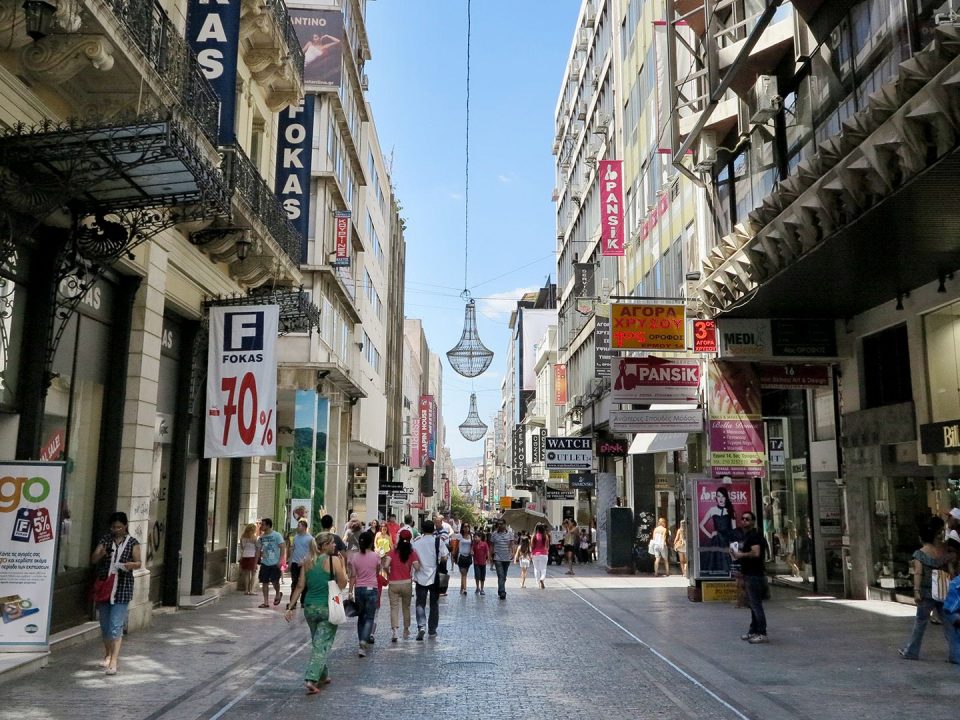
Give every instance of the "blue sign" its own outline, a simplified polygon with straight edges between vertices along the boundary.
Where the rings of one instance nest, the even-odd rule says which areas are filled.
[[[289,219],[302,236],[300,263],[307,263],[307,241],[309,231],[310,185],[315,96],[309,94],[300,106],[290,107],[280,112],[278,147],[276,170],[276,193]]]
[[[226,145],[233,144],[235,140],[236,88],[241,7],[241,0],[190,0],[188,15],[187,34],[190,45],[196,55],[202,72],[212,85],[220,100],[219,143]]]
[[[224,317],[223,352],[229,352],[259,350],[264,350],[264,312],[225,312]]]

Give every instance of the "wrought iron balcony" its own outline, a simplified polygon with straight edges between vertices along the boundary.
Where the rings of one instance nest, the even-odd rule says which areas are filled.
[[[178,101],[182,110],[195,120],[206,137],[215,143],[218,132],[219,114],[219,101],[215,92],[201,71],[195,55],[184,38],[156,0],[103,0],[115,16],[121,27],[129,34],[129,38]]]
[[[241,57],[249,69],[251,78],[265,90],[267,104],[274,112],[299,103],[304,94],[304,54],[283,0],[242,0],[241,11]]]
[[[302,240],[302,236],[289,220],[276,195],[268,186],[258,169],[239,146],[222,147],[224,158],[223,167],[229,190],[235,202],[240,201],[251,219],[255,219],[261,223],[279,247],[295,265],[299,265]]]
[[[269,0],[268,5],[279,28],[281,28],[288,48],[289,62],[299,79],[302,86],[305,57],[294,27],[290,20],[287,8],[283,0]]]

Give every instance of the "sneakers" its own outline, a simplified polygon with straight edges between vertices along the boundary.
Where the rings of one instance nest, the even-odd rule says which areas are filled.
[[[485,593],[483,589],[482,588],[479,592],[479,593],[481,596],[485,595]]]
[[[437,632],[436,631],[432,631],[428,633],[428,636],[432,638],[437,636]]]
[[[358,652],[358,656],[362,658],[366,657],[366,646],[363,642],[359,644]]]
[[[391,640],[392,643],[396,643],[398,641],[397,630],[393,628]]]
[[[756,633],[749,633],[742,635],[740,639],[744,641],[749,641],[753,638],[756,637]]]
[[[765,644],[770,642],[767,636],[762,634],[758,634],[747,640],[751,644]]]
[[[418,629],[418,630],[416,638],[417,641],[422,641],[424,637],[425,633],[424,629],[422,627]]]
[[[540,579],[539,584],[540,589],[545,589],[545,585],[543,580],[541,580]]]
[[[475,594],[480,594],[481,590],[478,588],[475,589]]]
[[[408,628],[403,630],[403,639],[409,639],[410,635],[409,629]]]

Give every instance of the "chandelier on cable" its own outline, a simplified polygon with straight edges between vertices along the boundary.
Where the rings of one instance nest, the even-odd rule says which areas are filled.
[[[469,0],[467,4],[467,36],[466,47],[467,51],[466,74],[466,135],[465,191],[464,195],[465,205],[464,223],[465,227],[464,248],[464,289],[461,296],[466,302],[464,326],[461,338],[457,345],[446,353],[449,362],[454,371],[465,377],[472,378],[479,376],[490,366],[494,353],[484,346],[479,336],[477,328],[475,300],[471,297],[468,284],[468,274],[469,206],[469,166],[470,68],[471,9]]]
[[[461,435],[467,440],[472,442],[480,440],[486,434],[488,427],[480,418],[477,410],[476,399],[476,394],[472,393],[470,399],[470,403],[468,416],[459,427]]]

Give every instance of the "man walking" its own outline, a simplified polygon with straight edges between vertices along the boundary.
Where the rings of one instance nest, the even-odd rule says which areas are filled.
[[[273,585],[275,593],[273,605],[277,605],[281,602],[282,594],[280,590],[280,582],[282,574],[282,567],[286,559],[286,548],[282,535],[273,529],[272,519],[265,518],[260,522],[264,533],[257,539],[257,560],[260,566],[258,578],[262,585],[263,603],[258,607],[263,608],[268,608],[269,586]]]
[[[413,564],[413,579],[415,583],[415,609],[418,628],[416,640],[423,641],[425,629],[429,631],[429,636],[436,637],[439,620],[439,581],[437,570],[439,562],[447,559],[449,553],[446,546],[434,532],[434,523],[430,520],[423,520],[422,533],[412,544],[418,558]],[[429,596],[429,619],[427,619],[426,605]]]
[[[404,517],[403,526],[410,531],[413,539],[416,539],[420,534],[419,530],[415,526],[415,524],[412,515],[406,514]]]
[[[740,638],[752,644],[768,643],[766,619],[762,603],[766,581],[764,571],[764,539],[755,524],[755,517],[752,511],[745,511],[741,517],[742,540],[738,544],[732,542],[730,552],[733,559],[740,562],[741,569],[751,612],[751,621],[749,632]]]
[[[497,575],[498,583],[498,595],[501,600],[506,600],[505,584],[508,570],[513,559],[512,534],[507,531],[505,523],[502,519],[497,521],[495,531],[489,535],[489,543],[492,549],[492,558]]]
[[[340,535],[333,532],[334,519],[331,515],[326,514],[320,519],[321,532],[329,532],[333,535],[335,546],[335,554],[340,554],[346,550],[346,545]]]
[[[306,520],[302,519],[298,521],[296,532],[292,538],[290,544],[290,565],[291,587],[296,589],[299,579],[302,566],[309,555],[312,539],[311,535],[307,532],[308,525]],[[301,608],[303,605],[303,596],[301,596]],[[290,609],[289,602],[286,609]]]

